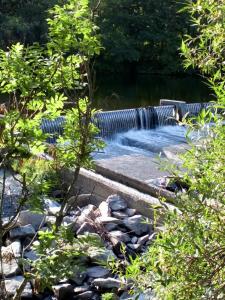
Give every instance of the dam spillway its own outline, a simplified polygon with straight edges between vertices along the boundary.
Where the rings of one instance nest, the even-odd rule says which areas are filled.
[[[97,112],[92,120],[99,129],[98,138],[102,138],[105,142],[106,146],[102,152],[93,153],[92,155],[95,162],[95,171],[100,174],[110,179],[124,184],[154,196],[159,192],[155,187],[159,179],[168,175],[167,171],[162,171],[162,166],[167,164],[171,160],[176,161],[179,153],[187,150],[186,136],[186,127],[177,125],[178,121],[188,114],[190,117],[198,115],[202,109],[205,109],[212,105],[209,103],[193,103],[189,104],[173,101],[176,104],[141,108],[128,109],[113,111]],[[54,144],[58,135],[63,133],[63,128],[64,118],[61,117],[52,121],[43,120],[42,125],[42,131],[52,134],[47,141]],[[160,155],[161,166],[158,157]]]

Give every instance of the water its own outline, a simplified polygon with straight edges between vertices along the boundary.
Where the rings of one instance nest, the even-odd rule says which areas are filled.
[[[95,94],[95,107],[99,109],[108,110],[113,110],[133,108],[159,105],[159,99],[168,99],[181,100],[189,102],[207,102],[213,99],[212,93],[208,86],[204,83],[201,77],[192,76],[177,78],[179,77],[150,75],[140,75],[136,78],[132,80],[126,77],[125,78],[120,75],[107,75],[101,76],[97,79],[97,90]]]
[[[154,157],[159,155],[166,148],[173,146],[183,145],[186,144],[186,128],[182,126],[173,126],[165,126],[159,127],[155,129],[145,130],[130,130],[126,132],[116,134],[112,140],[106,139],[106,146],[102,152],[93,154],[95,160],[103,159],[115,157],[125,155],[130,155],[137,154],[149,157]]]

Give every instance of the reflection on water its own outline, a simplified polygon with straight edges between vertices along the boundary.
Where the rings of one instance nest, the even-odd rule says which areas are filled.
[[[95,106],[100,109],[107,110],[112,110],[129,108],[144,107],[151,105],[158,105],[160,99],[172,99],[181,100],[189,102],[207,102],[214,99],[210,90],[200,77],[184,77],[180,78],[167,76],[147,75],[139,75],[136,79],[130,80],[127,78],[123,78],[118,75],[111,76],[106,74],[104,77],[99,77],[97,81],[97,90],[95,94]]]

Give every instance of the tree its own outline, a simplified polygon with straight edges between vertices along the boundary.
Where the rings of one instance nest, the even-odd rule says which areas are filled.
[[[14,299],[19,299],[27,280],[38,278],[41,288],[47,286],[56,279],[56,270],[52,270],[50,266],[54,258],[59,268],[58,276],[69,271],[69,265],[72,269],[71,260],[85,250],[74,241],[75,237],[61,227],[62,219],[70,208],[69,202],[72,185],[76,182],[81,166],[90,166],[91,160],[90,153],[99,147],[99,143],[95,138],[97,130],[91,121],[94,112],[92,108],[93,92],[93,81],[91,69],[91,59],[100,52],[100,44],[96,31],[96,27],[93,21],[95,12],[90,9],[88,0],[70,0],[61,6],[56,5],[50,11],[50,16],[48,20],[49,30],[49,41],[45,47],[37,44],[27,47],[18,43],[10,47],[8,51],[0,50],[0,92],[6,94],[8,98],[1,117],[0,140],[0,166],[3,171],[3,180],[0,201],[0,269],[3,274],[2,265],[2,254],[3,238],[8,231],[15,225],[15,221],[23,206],[28,204],[30,209],[42,210],[43,196],[47,194],[52,185],[50,178],[57,178],[63,192],[63,198],[61,204],[61,209],[57,216],[56,221],[51,231],[47,233],[42,233],[40,246],[38,250],[43,258],[33,265],[33,271],[25,273],[25,278]],[[15,215],[11,217],[9,221],[3,224],[2,220],[3,206],[5,199],[5,185],[7,172],[11,173],[20,183],[22,187],[22,192]],[[49,149],[46,139],[52,135],[42,132],[41,127],[43,119],[52,120],[64,114],[63,134],[59,135],[55,145]],[[74,168],[72,184],[68,186],[61,175],[61,170],[67,168]],[[39,157],[41,153],[51,153],[53,160],[44,160]],[[70,109],[64,109],[64,101],[68,101],[72,104]],[[86,250],[86,239],[82,242]],[[52,245],[52,239],[59,242]],[[67,248],[58,248],[68,244]],[[70,263],[66,264],[66,258]],[[1,295],[2,299],[6,295]]]
[[[98,23],[102,36],[102,42],[104,49],[100,58],[100,64],[104,63],[106,69],[111,70],[113,67],[118,70],[131,66],[134,72],[138,70],[144,72],[157,72],[155,73],[165,72],[169,73],[178,72],[182,69],[180,60],[178,54],[178,49],[181,42],[181,38],[183,34],[187,33],[189,28],[187,20],[184,15],[180,15],[178,12],[180,5],[174,1],[168,0],[159,1],[153,0],[148,1],[126,0],[114,0],[110,1],[101,1]]]
[[[190,13],[193,23],[197,28],[195,36],[188,36],[182,44],[182,48],[186,66],[198,67],[203,73],[209,75],[209,79],[218,101],[211,110],[204,111],[193,121],[186,122],[191,131],[199,131],[201,138],[196,144],[190,144],[191,149],[183,155],[183,172],[177,171],[177,175],[186,187],[186,191],[177,194],[175,203],[179,210],[166,213],[165,228],[159,235],[144,257],[136,259],[131,268],[127,270],[127,276],[135,279],[136,285],[142,289],[153,288],[159,299],[177,300],[191,299],[195,300],[206,299],[225,299],[225,244],[224,231],[225,197],[224,193],[225,187],[225,154],[224,145],[225,139],[224,114],[225,104],[224,85],[223,46],[225,41],[224,28],[224,19],[225,8],[224,1],[209,0],[200,0],[196,1],[188,1],[185,9]],[[132,270],[134,265],[137,271],[134,276]],[[209,123],[215,123],[211,127]]]

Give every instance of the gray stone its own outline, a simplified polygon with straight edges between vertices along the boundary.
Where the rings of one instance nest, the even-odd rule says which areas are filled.
[[[5,280],[5,284],[6,290],[7,292],[10,297],[14,295],[16,290],[18,289],[22,282],[23,282],[24,278],[23,276],[15,276]],[[31,283],[29,282],[28,281],[25,287],[25,288],[22,293],[22,297],[27,298],[32,298],[32,294]]]
[[[99,249],[98,251],[95,250],[89,253],[89,255],[92,261],[95,262],[108,262],[113,260],[117,258],[112,250],[106,249],[102,249],[104,250]]]
[[[71,284],[67,283],[62,283],[64,284],[60,284],[52,286],[52,291],[53,289],[54,294],[57,298],[59,300],[65,300],[73,294],[73,286]]]
[[[17,222],[17,225],[22,226],[28,225],[31,224],[37,231],[40,228],[41,224],[44,225],[45,217],[45,215],[44,214],[40,214],[34,213],[28,210],[24,210],[20,212]]]
[[[130,241],[131,240],[130,236],[126,233],[120,232],[122,231],[116,230],[118,231],[112,231],[108,234],[112,237],[117,239],[118,241],[126,243]]]
[[[112,213],[113,217],[115,217],[121,219],[127,218],[128,216],[125,212],[119,211],[115,211],[113,212]]]
[[[90,290],[90,287],[87,285],[82,285],[84,286],[79,286],[74,288],[74,293],[76,294],[83,293]]]
[[[107,269],[100,266],[95,266],[93,267],[87,268],[86,272],[89,277],[95,278],[99,278],[99,277],[103,278],[109,275],[110,271]]]
[[[112,217],[100,217],[96,218],[96,221],[103,224],[107,224],[111,223],[118,224],[122,224],[122,220]]]
[[[131,208],[127,208],[125,211],[126,214],[130,217],[135,215],[136,213],[136,209]]]
[[[17,275],[21,273],[21,271],[19,267],[16,259],[10,253],[7,257],[6,253],[3,257],[3,261],[2,266],[3,272],[5,277],[10,277],[14,275]],[[0,276],[3,275],[0,267]]]
[[[144,245],[149,239],[149,235],[145,235],[145,236],[140,237],[137,242],[137,244]]]
[[[131,240],[131,241],[133,244],[137,243],[138,239],[135,235]]]
[[[54,216],[46,216],[46,220],[45,220],[48,225],[52,225],[55,224],[56,220],[56,217]]]
[[[11,254],[14,258],[18,258],[21,257],[22,246],[20,240],[16,240],[6,247],[3,246],[2,249],[2,253],[4,257],[4,255],[6,256]]]
[[[146,218],[145,218],[141,215],[136,215],[131,217],[130,217],[123,220],[125,226],[130,230],[136,234],[140,236],[141,235],[147,233],[149,233],[152,227],[151,225],[146,222],[148,222]]]
[[[93,226],[89,223],[88,222],[84,222],[78,230],[77,230],[76,234],[78,235],[82,235],[88,232],[91,233],[95,233],[96,231],[94,227],[95,226]]]
[[[110,278],[110,277],[108,278],[98,278],[93,280],[92,284],[96,287],[100,288],[105,289],[120,288],[122,286],[122,282],[119,280],[114,278]]]
[[[110,208],[114,211],[123,210],[127,208],[127,203],[118,195],[112,195],[108,197],[106,201],[109,203]]]
[[[80,300],[89,300],[94,299],[93,296],[95,295],[93,291],[88,291],[84,292],[76,296],[75,299]]]
[[[63,219],[63,225],[65,226],[70,224],[73,223],[74,219],[74,217],[65,216]]]
[[[73,224],[72,222],[70,225],[71,229],[75,232],[82,226],[84,222],[89,222],[93,220],[95,220],[96,216],[95,210],[96,212],[97,207],[91,204],[88,205],[82,208],[80,216],[74,218]]]
[[[92,194],[88,193],[90,194],[81,194],[77,196],[73,196],[69,198],[68,202],[70,207],[72,208],[70,209],[76,209],[78,207],[82,207],[86,206],[91,203],[95,203],[95,198]]]
[[[113,223],[107,223],[109,224],[105,224],[104,226],[107,231],[111,231],[117,228],[117,224]]]
[[[72,281],[77,285],[82,285],[87,276],[88,275],[84,272],[75,272],[74,275],[69,279]]]
[[[104,201],[102,202],[101,202],[99,206],[99,210],[101,214],[101,216],[106,217],[110,217],[111,215],[111,210],[109,206],[109,203],[105,201]]]
[[[49,215],[57,215],[57,214],[60,210],[61,209],[61,205],[58,202],[51,199],[44,198],[46,199],[44,199],[45,207]]]
[[[157,235],[157,233],[155,232],[153,233],[149,236],[148,242],[147,240],[146,245],[149,245],[153,243]]]
[[[37,260],[38,258],[38,256],[35,251],[31,250],[32,251],[26,251],[24,252],[24,256],[25,258],[30,260],[33,261]]]
[[[140,244],[134,244],[128,243],[127,246],[133,250],[138,251],[140,250],[142,245]]]
[[[11,239],[19,238],[23,238],[29,236],[34,236],[35,234],[35,230],[33,226],[31,225],[24,225],[26,226],[17,227],[10,230],[9,235]]]

